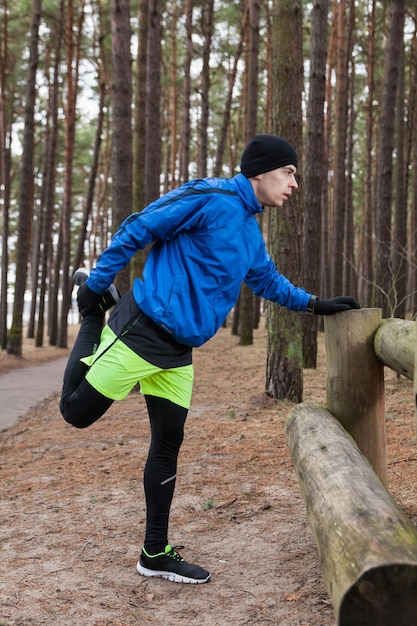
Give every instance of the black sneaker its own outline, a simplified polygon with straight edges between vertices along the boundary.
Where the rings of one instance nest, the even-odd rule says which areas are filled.
[[[115,285],[111,284],[109,288],[105,290],[101,297],[100,303],[100,307],[104,313],[105,312],[114,306],[121,297],[119,292]],[[74,284],[79,287],[85,284],[89,276],[88,272],[83,269],[79,269],[74,273],[73,280]]]
[[[180,556],[175,547],[167,545],[164,551],[155,555],[151,556],[143,548],[137,567],[138,573],[144,576],[155,577],[161,577],[172,582],[199,584],[208,582],[210,578],[210,573],[199,566],[188,563]],[[183,548],[178,545],[178,549]]]

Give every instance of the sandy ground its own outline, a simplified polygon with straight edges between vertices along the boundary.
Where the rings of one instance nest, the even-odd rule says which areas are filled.
[[[89,429],[80,431],[67,426],[59,415],[57,394],[47,398],[0,435],[1,524],[0,626],[67,626],[74,623],[83,626],[173,626],[191,624],[198,626],[248,625],[321,626],[336,624],[332,606],[321,579],[317,550],[306,521],[305,510],[284,436],[284,423],[291,404],[268,399],[264,393],[266,333],[264,327],[256,332],[254,346],[240,347],[228,329],[223,329],[204,347],[195,351],[196,384],[179,463],[177,486],[171,517],[171,544],[185,546],[182,555],[212,571],[212,581],[205,585],[181,585],[140,577],[135,570],[144,530],[144,505],[142,474],[148,443],[148,426],[144,400],[138,392],[113,406],[105,417]],[[390,491],[417,526],[416,449],[412,384],[386,371],[386,405]],[[318,370],[305,372],[305,400],[325,401],[325,358],[322,337]],[[22,363],[0,354],[0,373],[17,365],[21,368],[45,357],[28,346]],[[49,350],[49,359],[62,355],[62,351]]]

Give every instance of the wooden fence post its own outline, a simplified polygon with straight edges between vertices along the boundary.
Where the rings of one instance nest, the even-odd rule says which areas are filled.
[[[381,309],[363,309],[348,311],[325,317],[324,322],[327,363],[327,408],[337,418],[348,433],[353,437],[362,453],[368,460],[381,481],[387,486],[387,465],[384,396],[384,367],[374,353],[374,336],[382,318]]]

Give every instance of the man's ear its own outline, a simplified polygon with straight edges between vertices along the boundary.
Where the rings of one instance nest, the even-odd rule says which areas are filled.
[[[257,184],[257,182],[261,181],[263,177],[263,174],[259,174],[254,176],[253,176],[249,178],[249,179],[254,187],[255,188]]]

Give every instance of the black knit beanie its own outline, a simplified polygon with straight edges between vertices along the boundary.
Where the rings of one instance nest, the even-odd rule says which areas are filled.
[[[243,152],[240,165],[242,174],[247,178],[249,178],[272,170],[289,165],[293,165],[297,168],[297,157],[294,149],[290,143],[280,137],[264,134],[253,136]]]

